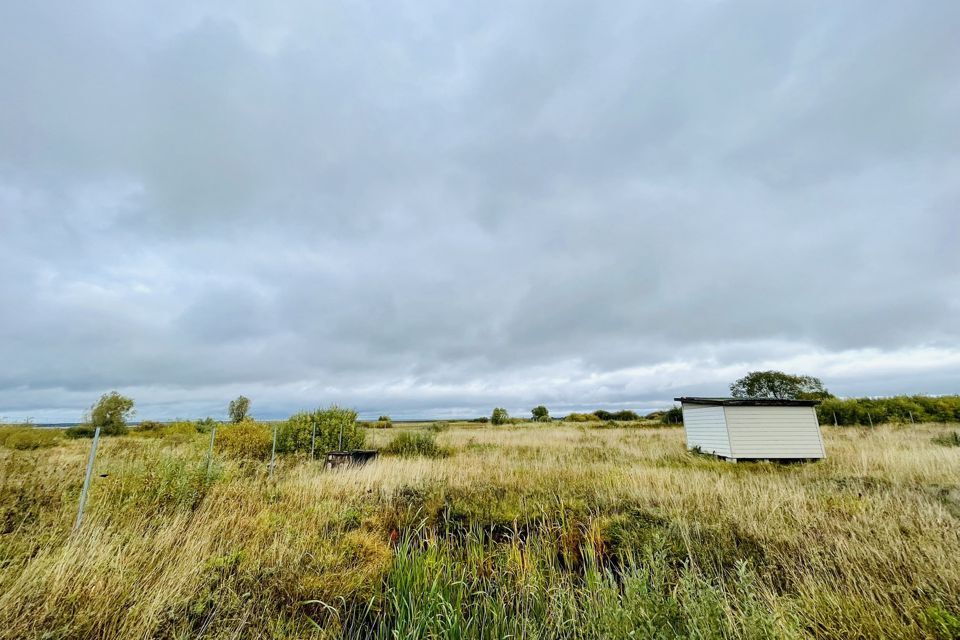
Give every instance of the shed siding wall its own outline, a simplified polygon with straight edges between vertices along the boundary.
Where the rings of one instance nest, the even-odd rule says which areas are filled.
[[[733,458],[771,458],[775,459],[806,458],[824,458],[822,439],[814,407],[744,406],[725,406],[724,410],[726,423],[729,431],[730,446]]]
[[[683,403],[682,407],[684,426],[688,450],[699,446],[702,452],[728,457],[730,456],[730,445],[724,415],[724,407],[719,406],[696,405]]]

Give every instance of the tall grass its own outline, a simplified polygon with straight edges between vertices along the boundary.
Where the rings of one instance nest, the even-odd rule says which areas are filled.
[[[827,460],[807,465],[729,464],[687,454],[678,429],[595,429],[573,426],[500,427],[455,423],[441,433],[405,425],[366,434],[373,447],[382,447],[398,433],[429,434],[451,455],[443,458],[384,456],[364,466],[329,472],[300,455],[284,456],[271,478],[262,459],[221,449],[207,473],[209,435],[176,428],[164,436],[103,439],[83,529],[71,534],[89,442],[61,438],[45,449],[0,449],[0,638],[337,638],[539,638],[645,637],[660,638],[956,638],[960,631],[960,449],[933,442],[958,427],[825,429]]]

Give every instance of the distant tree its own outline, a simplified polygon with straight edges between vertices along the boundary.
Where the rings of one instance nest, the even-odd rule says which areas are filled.
[[[123,435],[127,433],[127,422],[134,413],[134,401],[130,398],[124,396],[115,391],[100,396],[100,400],[91,408],[88,422],[66,430],[69,437],[93,437],[96,428],[100,427],[102,435]]]
[[[819,379],[811,376],[793,375],[778,371],[759,371],[749,373],[730,385],[731,396],[738,398],[812,399],[823,399],[832,397]]]
[[[635,421],[640,419],[640,416],[636,413],[630,410],[623,410],[616,412],[611,412],[602,409],[596,410],[593,414],[598,420],[605,421]]]
[[[660,419],[663,424],[683,424],[683,416],[681,408],[676,406],[666,411],[660,412]]]
[[[550,421],[549,410],[543,405],[539,405],[531,410],[533,420],[539,422],[546,422]]]
[[[493,410],[490,420],[490,423],[494,425],[500,425],[508,423],[510,419],[507,411],[503,408],[498,407]]]
[[[242,395],[229,403],[228,411],[231,422],[236,423],[241,423],[247,418],[250,404],[250,400]]]

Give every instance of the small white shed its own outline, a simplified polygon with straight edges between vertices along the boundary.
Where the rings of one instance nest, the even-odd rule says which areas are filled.
[[[681,402],[687,447],[734,461],[745,459],[820,459],[826,457],[815,408],[819,400],[788,400],[761,398],[719,398],[681,397],[674,400]]]

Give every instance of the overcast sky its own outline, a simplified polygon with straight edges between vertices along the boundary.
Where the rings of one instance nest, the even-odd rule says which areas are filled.
[[[521,413],[542,402],[556,414],[580,408],[623,407],[644,411],[669,405],[674,394],[718,395],[748,370],[774,368],[818,376],[837,395],[960,392],[960,1],[767,2],[322,2],[261,3],[2,2],[0,18],[0,417],[72,422],[104,392],[115,389],[136,398],[139,419],[225,415],[227,401],[241,393],[251,397],[253,414],[267,419],[337,401],[373,416],[416,417],[488,414],[496,404]]]

